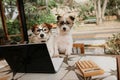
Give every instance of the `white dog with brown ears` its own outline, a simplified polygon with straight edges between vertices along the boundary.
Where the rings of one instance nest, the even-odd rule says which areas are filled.
[[[33,33],[31,37],[30,36],[30,41],[28,42],[33,43],[46,43],[51,57],[53,57],[54,51],[54,38],[51,32],[52,27],[53,26],[47,23],[44,23],[40,25],[34,25],[31,30],[32,30]]]
[[[73,28],[74,20],[75,18],[72,16],[59,16],[58,15],[57,20],[58,32],[59,30],[58,34],[55,39],[55,54],[53,55],[58,56],[59,56],[59,53],[62,53],[66,55],[70,55],[72,53],[73,41],[71,32],[72,26]]]

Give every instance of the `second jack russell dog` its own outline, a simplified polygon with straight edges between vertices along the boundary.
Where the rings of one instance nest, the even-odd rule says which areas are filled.
[[[72,16],[58,16],[57,19],[58,33],[58,34],[55,39],[55,54],[53,55],[58,56],[59,56],[59,53],[62,53],[66,55],[70,55],[72,53],[73,41],[71,32],[72,26],[73,28],[74,20],[75,18]]]
[[[44,23],[40,25],[34,25],[31,30],[32,30],[32,34],[33,33],[30,39],[30,43],[46,43],[51,57],[53,57],[54,51],[54,36],[53,38],[51,31],[52,27],[53,26],[47,23]]]

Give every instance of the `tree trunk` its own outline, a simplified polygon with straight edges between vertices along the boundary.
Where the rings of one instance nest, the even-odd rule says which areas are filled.
[[[101,0],[93,0],[94,4],[94,8],[96,13],[96,24],[98,24],[98,25],[102,23],[105,18],[104,17],[105,12],[108,0],[104,0],[103,2],[103,6],[101,6],[102,2]]]
[[[98,24],[98,15],[97,4],[97,0],[94,0],[94,7],[96,15],[96,24]]]
[[[98,24],[101,24],[102,23],[102,19],[101,12],[102,14],[101,9],[101,0],[98,0],[98,4],[97,2],[98,8],[98,22],[99,20]]]
[[[118,9],[117,14],[117,19],[120,19],[120,9]]]
[[[104,0],[103,6],[102,9],[102,20],[105,20],[104,13],[105,15],[105,11],[107,4],[108,0]]]
[[[45,3],[48,11],[48,2],[50,1],[46,0],[45,1]]]

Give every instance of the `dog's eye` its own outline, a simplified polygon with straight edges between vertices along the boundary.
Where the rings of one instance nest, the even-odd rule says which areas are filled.
[[[66,24],[70,24],[67,20]]]
[[[47,28],[43,28],[44,33],[45,32],[48,32],[48,29]]]
[[[64,23],[64,21],[61,21],[60,24],[63,25]]]
[[[45,31],[48,29],[43,29]]]

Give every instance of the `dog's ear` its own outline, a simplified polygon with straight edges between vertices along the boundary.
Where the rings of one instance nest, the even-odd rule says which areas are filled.
[[[48,27],[49,30],[52,29],[52,25],[47,23],[43,23]]]
[[[74,21],[75,18],[73,16],[69,16],[70,19]]]
[[[61,20],[59,19],[63,16],[57,16],[57,20]]]
[[[57,24],[53,23],[50,23],[51,26],[52,24],[52,28],[57,27]]]
[[[34,25],[33,25],[31,29],[32,31],[33,32],[34,32],[36,27],[37,27],[37,24],[36,24]]]

